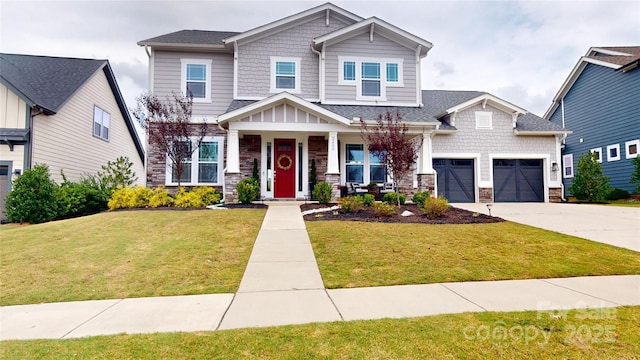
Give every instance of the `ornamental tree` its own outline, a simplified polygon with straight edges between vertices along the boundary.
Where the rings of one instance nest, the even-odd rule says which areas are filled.
[[[179,186],[181,185],[181,179],[187,162],[191,157],[193,153],[200,145],[207,131],[208,127],[205,121],[196,124],[191,123],[193,96],[185,97],[180,94],[173,93],[163,101],[151,93],[146,93],[137,98],[137,108],[132,110],[134,116],[143,128],[147,131],[148,141],[150,146],[165,155],[170,162]]]
[[[601,164],[598,161],[598,155],[594,152],[590,152],[586,155],[582,154],[577,165],[577,170],[574,176],[572,185],[569,187],[569,191],[579,200],[585,200],[589,202],[604,202],[606,196],[609,192],[609,178],[603,175]]]
[[[408,126],[402,122],[402,114],[398,111],[394,114],[388,111],[386,113],[378,115],[374,124],[369,124],[361,118],[361,136],[368,145],[368,149],[371,154],[379,159],[385,166],[391,179],[397,186],[403,180],[413,171],[413,166],[418,156],[418,152],[421,146],[422,135],[411,137],[407,136]],[[400,194],[397,190],[397,205],[400,206]]]

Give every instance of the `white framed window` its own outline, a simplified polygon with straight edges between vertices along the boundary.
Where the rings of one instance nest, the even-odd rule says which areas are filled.
[[[403,59],[358,58],[344,57],[338,57],[338,85],[356,86],[356,100],[367,100],[386,101],[386,89],[389,87],[403,87]]]
[[[573,155],[574,154],[567,154],[562,156],[563,176],[563,178],[571,178],[574,176]]]
[[[218,185],[222,184],[222,172],[224,141],[224,137],[208,137],[203,138],[202,142],[198,148],[194,150],[190,157],[186,158],[182,173],[180,178],[181,185]],[[178,181],[178,175],[171,161],[167,157],[166,185],[177,185]],[[175,146],[186,146],[188,151],[192,144],[192,142],[181,142]]]
[[[602,149],[600,146],[599,148],[595,148],[591,149],[590,150],[591,153],[595,153],[597,156],[597,161],[600,163],[602,163]]]
[[[625,142],[625,154],[626,159],[635,158],[639,156],[640,150],[640,138],[635,140]]]
[[[93,128],[93,136],[97,137],[107,141],[109,140],[110,122],[110,114],[104,110],[94,105]]]
[[[181,59],[182,68],[181,75],[181,92],[187,96],[193,95],[193,102],[211,102],[211,68],[212,60],[206,59]]]
[[[608,162],[621,160],[620,159],[620,145],[619,144],[615,144],[607,146],[607,160]]]
[[[346,182],[351,182],[360,184],[364,183],[364,144],[345,144],[346,154]]]
[[[492,129],[492,112],[488,112],[476,111],[475,114],[476,125],[476,129]]]
[[[375,156],[370,152],[369,155],[369,175],[370,179],[369,182],[382,183],[387,182],[387,178],[386,167],[382,160],[379,157]]]
[[[300,58],[275,57],[271,57],[271,77],[270,92],[274,93],[283,91],[287,91],[291,93],[301,93],[301,86],[300,88],[301,77]]]

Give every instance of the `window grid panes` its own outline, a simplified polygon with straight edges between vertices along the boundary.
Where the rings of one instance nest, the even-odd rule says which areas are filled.
[[[191,95],[195,98],[206,98],[206,68],[207,68],[205,64],[186,64],[186,79],[187,83],[186,85],[187,93]]]
[[[343,65],[343,79],[346,80],[356,80],[356,63],[352,61],[345,61]]]
[[[398,82],[398,64],[393,63],[389,63],[387,64],[386,65],[386,80],[389,82]]]
[[[198,165],[198,183],[218,183],[218,142],[202,142],[199,148]]]
[[[569,178],[573,177],[573,155],[571,154],[566,154],[568,155],[563,155],[563,177],[565,178]]]
[[[295,89],[295,81],[296,73],[295,62],[282,62],[278,61],[280,62],[276,62],[276,88],[281,89]]]
[[[364,181],[364,148],[363,144],[346,144],[346,182],[363,183]]]

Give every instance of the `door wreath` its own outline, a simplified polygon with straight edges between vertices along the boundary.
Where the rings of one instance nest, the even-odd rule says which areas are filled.
[[[285,154],[281,154],[278,158],[276,164],[277,162],[277,168],[281,170],[286,171],[290,169],[293,163],[292,159],[289,155]]]

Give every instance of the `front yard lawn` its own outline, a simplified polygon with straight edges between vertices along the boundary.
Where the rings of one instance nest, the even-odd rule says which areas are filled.
[[[175,211],[166,210],[109,212],[85,217],[36,225],[20,226],[13,225],[3,226],[0,232],[0,305],[8,305],[80,300],[215,293],[233,293],[237,290],[266,210],[234,209],[217,211],[209,210]]]
[[[640,349],[640,306],[598,310],[573,310],[554,317],[551,313],[523,312],[497,313],[493,312],[430,316],[421,318],[342,322],[207,332],[107,336],[62,340],[4,341],[0,343],[0,358],[15,359],[94,359],[310,359],[581,359],[636,359]]]
[[[543,278],[602,275],[640,274],[640,253],[549,231],[510,222],[486,224],[442,225],[416,224],[396,224],[342,221],[313,221],[306,224],[325,286],[329,288],[341,288],[486,280]]]

